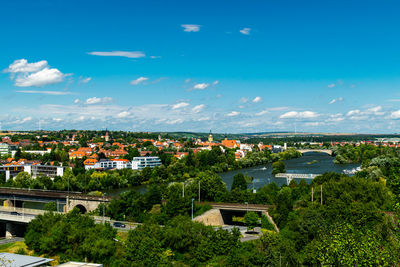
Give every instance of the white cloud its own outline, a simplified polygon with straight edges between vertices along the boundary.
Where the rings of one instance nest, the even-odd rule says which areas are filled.
[[[262,98],[259,96],[255,97],[252,101],[253,103],[257,103],[262,101]]]
[[[268,110],[273,111],[281,111],[289,109],[288,107],[271,107],[273,108],[269,108]]]
[[[161,58],[161,56],[150,56],[151,59],[156,59]]]
[[[131,58],[140,58],[145,57],[145,54],[143,52],[139,51],[115,51],[103,52],[96,51],[92,52],[88,52],[88,54],[92,55],[101,56],[115,56]]]
[[[183,108],[189,106],[189,103],[185,102],[182,102],[172,105],[172,108],[173,110]]]
[[[214,86],[219,84],[219,81],[217,80],[212,83]]]
[[[83,76],[79,82],[85,84],[89,83],[88,82],[92,80],[92,78],[91,77],[83,78]]]
[[[346,116],[351,116],[361,114],[361,111],[357,109],[355,110],[351,110],[347,112]]]
[[[59,122],[63,120],[62,118],[53,118],[53,121]]]
[[[240,30],[239,31],[239,32],[245,35],[250,35],[251,28],[244,28]]]
[[[334,103],[343,101],[345,99],[342,97],[340,97],[336,99],[332,99],[329,103],[330,104],[334,104]]]
[[[319,122],[308,122],[304,124],[307,126],[313,126],[313,127],[321,125],[321,123]]]
[[[16,124],[23,124],[32,120],[32,118],[33,117],[29,116],[22,119],[19,119],[11,123]]]
[[[344,114],[338,113],[336,114],[331,114],[327,120],[325,121],[328,122],[339,122],[344,120],[343,115]]]
[[[382,111],[382,107],[380,106],[377,106],[370,108],[364,111],[358,110],[360,109],[351,110],[347,112],[346,116],[358,116],[375,115],[380,116],[385,114],[386,113]]]
[[[181,27],[183,27],[185,32],[196,32],[200,31],[200,29],[201,25],[193,24],[182,24]]]
[[[63,81],[66,75],[62,73],[57,69],[53,68],[52,69],[46,68],[34,73],[24,75],[17,77],[15,81],[15,85],[19,87],[42,86],[46,86],[44,85],[59,83]]]
[[[203,104],[199,104],[201,105],[196,105],[196,106],[192,108],[192,112],[197,113],[201,112],[205,107],[205,105]]]
[[[268,110],[263,110],[255,114],[257,116],[261,116],[266,114],[269,113]]]
[[[93,98],[88,98],[85,102],[85,104],[90,105],[99,104],[103,104],[112,102],[114,100],[110,97],[105,97],[101,98],[95,97],[91,97]]]
[[[130,115],[130,112],[126,111],[123,111],[117,114],[118,119],[119,118],[124,118]]]
[[[386,112],[382,112],[382,108],[381,106],[378,106],[374,107],[367,109],[367,113],[369,114],[380,115],[384,115],[385,113]]]
[[[45,91],[29,90],[19,90],[15,92],[22,93],[35,94],[39,94],[56,95],[68,95],[72,94],[71,92],[61,91]]]
[[[241,97],[243,98],[239,99],[239,103],[246,103],[250,100],[249,99],[245,97]]]
[[[172,125],[177,124],[183,123],[183,119],[178,118],[178,119],[167,121],[164,123]]]
[[[22,73],[37,72],[43,69],[48,66],[48,62],[45,60],[33,63],[27,63],[29,62],[25,59],[18,59],[20,60],[16,60],[11,64],[9,66],[4,72],[15,73]]]
[[[161,77],[157,79],[153,81],[152,80],[152,84],[155,84],[167,79],[169,78],[167,77]]]
[[[189,78],[185,79],[185,83],[189,83],[191,80],[192,79]]]
[[[296,112],[298,111],[291,111],[286,113],[285,113],[280,116],[281,119],[288,119],[292,118],[299,119],[303,119],[314,118],[318,116],[318,114],[314,112],[310,111]]]
[[[241,113],[240,112],[234,111],[231,112],[227,114],[225,115],[229,117],[237,116]]]
[[[3,71],[6,72],[11,73],[11,79],[15,79],[15,86],[21,87],[40,86],[62,82],[67,75],[62,73],[58,69],[49,67],[47,61],[43,60],[38,62],[32,63],[28,63],[27,59],[19,59],[10,64],[8,68]]]
[[[400,119],[400,110],[399,110],[392,112],[390,116],[392,119]]]
[[[148,80],[148,78],[146,77],[140,77],[136,79],[131,81],[130,84],[133,85],[137,85],[143,82]]]
[[[75,99],[74,102],[76,104],[80,102],[80,99]]]
[[[330,84],[326,87],[331,88],[333,88],[337,85],[333,83],[331,84]]]
[[[193,90],[203,90],[207,88],[207,86],[208,88],[210,84],[206,83],[197,83],[199,84],[195,84],[193,87]]]

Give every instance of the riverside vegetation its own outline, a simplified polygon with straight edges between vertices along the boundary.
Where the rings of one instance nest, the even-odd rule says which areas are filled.
[[[187,157],[181,161],[189,173],[183,173],[180,180],[168,183],[153,183],[145,194],[129,191],[114,199],[105,207],[106,215],[118,220],[124,219],[144,223],[120,239],[114,229],[106,225],[97,225],[86,215],[81,215],[77,211],[64,215],[57,215],[50,212],[38,217],[29,225],[25,239],[28,248],[42,255],[59,255],[61,260],[86,260],[103,263],[107,266],[278,266],[371,266],[396,266],[400,264],[400,203],[399,199],[400,183],[396,183],[400,167],[397,151],[378,149],[366,146],[362,155],[371,155],[367,150],[374,150],[374,156],[363,156],[360,162],[364,169],[352,177],[336,173],[326,173],[316,177],[309,185],[303,180],[279,187],[273,183],[259,189],[255,194],[246,187],[251,178],[241,174],[236,174],[230,191],[215,172],[209,168],[202,168],[197,158],[191,165]],[[197,199],[199,180],[201,184],[201,199],[205,201],[271,204],[275,207],[269,212],[281,231],[275,232],[261,217],[257,224],[267,229],[258,241],[239,242],[240,233],[235,230],[231,232],[190,221],[192,198]],[[205,205],[197,205],[194,212],[199,214],[210,208]],[[361,149],[353,146],[345,150],[350,156]],[[250,227],[254,226],[255,220],[253,214],[247,216]],[[262,155],[269,160],[264,152],[255,152],[253,157]],[[154,168],[146,181],[157,180],[153,176]],[[185,180],[185,196],[182,196],[182,184]],[[337,148],[336,153],[345,157]],[[191,175],[190,169],[198,170]],[[96,213],[101,215],[102,207]]]

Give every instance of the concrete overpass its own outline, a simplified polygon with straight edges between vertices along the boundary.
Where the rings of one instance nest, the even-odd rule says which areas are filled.
[[[279,229],[273,220],[273,218],[269,215],[268,210],[276,207],[273,205],[252,204],[234,203],[223,203],[201,202],[196,202],[196,204],[206,204],[211,205],[213,209],[194,219],[196,221],[201,222],[207,225],[219,226],[228,225],[232,223],[232,216],[244,216],[245,213],[249,211],[257,212],[257,213],[265,215],[273,226],[276,232],[279,232]]]
[[[325,153],[331,156],[333,155],[333,151],[329,149],[297,149],[297,151],[303,154],[306,153],[310,152],[314,152]]]
[[[0,207],[0,222],[5,223],[5,236],[8,238],[18,235],[18,232],[21,232],[21,227],[25,228],[27,224],[37,216],[42,215],[46,212],[45,210],[33,209],[22,208],[12,207]],[[106,221],[109,222],[111,218],[100,216],[91,216],[97,223]],[[65,212],[54,212],[57,213],[62,214]]]

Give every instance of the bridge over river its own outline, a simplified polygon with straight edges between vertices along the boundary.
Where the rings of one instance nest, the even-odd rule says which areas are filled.
[[[291,173],[279,173],[274,176],[277,178],[285,178],[288,186],[292,180],[296,178],[297,179],[313,179],[321,174],[309,174]]]
[[[331,156],[333,155],[333,151],[329,149],[297,149],[297,151],[303,154],[306,153],[310,152],[314,152],[325,153]]]

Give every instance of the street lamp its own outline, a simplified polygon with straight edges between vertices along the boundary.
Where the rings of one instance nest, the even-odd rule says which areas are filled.
[[[106,193],[104,193],[103,196],[103,224],[105,224],[105,197]]]
[[[194,218],[193,217],[194,201],[194,198],[192,198],[192,203],[191,210],[191,214],[192,222]]]

